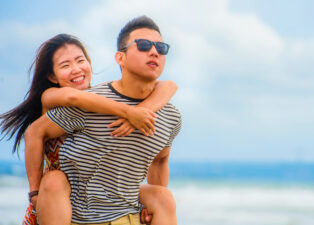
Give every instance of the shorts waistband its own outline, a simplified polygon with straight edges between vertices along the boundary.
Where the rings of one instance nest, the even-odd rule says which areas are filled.
[[[129,214],[119,218],[113,221],[101,223],[84,223],[84,225],[141,225],[140,220],[140,219],[138,212],[137,214]],[[81,224],[75,223],[71,223],[71,225],[83,225]]]

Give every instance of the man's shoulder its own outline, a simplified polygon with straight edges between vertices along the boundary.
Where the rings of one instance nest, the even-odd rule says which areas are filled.
[[[158,110],[167,117],[171,118],[175,120],[181,120],[181,114],[179,110],[176,106],[171,103],[166,104],[161,110]]]

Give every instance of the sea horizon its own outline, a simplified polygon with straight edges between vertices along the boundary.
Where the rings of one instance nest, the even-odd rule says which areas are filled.
[[[291,225],[312,225],[314,220],[314,163],[296,162],[219,162],[170,162],[170,171],[169,188],[172,192],[176,200],[178,221],[178,225]],[[20,224],[28,203],[27,200],[28,184],[23,161],[0,161],[0,216],[5,219],[0,222],[0,225],[11,225]]]
[[[201,180],[224,181],[229,180],[229,181],[258,182],[295,183],[314,185],[314,162],[246,162],[218,161],[196,162],[176,161],[169,163],[170,173],[170,179],[183,180]],[[4,176],[8,175],[22,177],[26,177],[26,173],[24,161],[20,161],[0,160],[0,176]]]

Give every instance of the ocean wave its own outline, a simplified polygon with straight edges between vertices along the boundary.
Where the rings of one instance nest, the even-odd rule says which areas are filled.
[[[209,224],[214,225],[285,225],[289,224],[298,225],[312,225],[314,220],[314,189],[302,187],[270,187],[266,185],[264,187],[236,185],[237,186],[223,184],[219,185],[217,183],[213,184],[209,182],[207,187],[202,183],[195,182],[194,184],[183,185],[179,186],[173,185],[171,187],[177,203],[177,210],[179,225],[186,225],[190,224],[199,225],[205,225]]]

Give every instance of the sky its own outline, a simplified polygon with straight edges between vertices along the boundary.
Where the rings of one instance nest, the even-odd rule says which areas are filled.
[[[66,1],[58,0],[47,2],[36,0],[22,0],[17,3],[13,1],[0,1],[0,113],[4,113],[21,103],[30,85],[28,70],[41,43],[59,33],[68,33],[79,37],[86,46],[91,57],[94,74],[92,84],[96,84],[109,80],[120,79],[120,71],[114,60],[114,54],[116,50],[116,38],[124,23],[137,16],[146,15],[152,18],[160,27],[164,41],[171,45],[165,69],[161,77],[162,80],[174,80],[180,88],[171,101],[180,110],[183,120],[182,130],[174,142],[171,154],[171,161],[234,161],[257,162],[314,162],[314,17],[313,12],[314,2],[309,0],[251,0],[196,0],[192,3],[188,0],[162,0],[156,1],[134,0],[119,0],[95,1],[72,0]],[[0,143],[0,160],[18,160],[17,156],[11,154],[13,142],[3,139]],[[21,160],[23,160],[23,146],[21,146]]]

